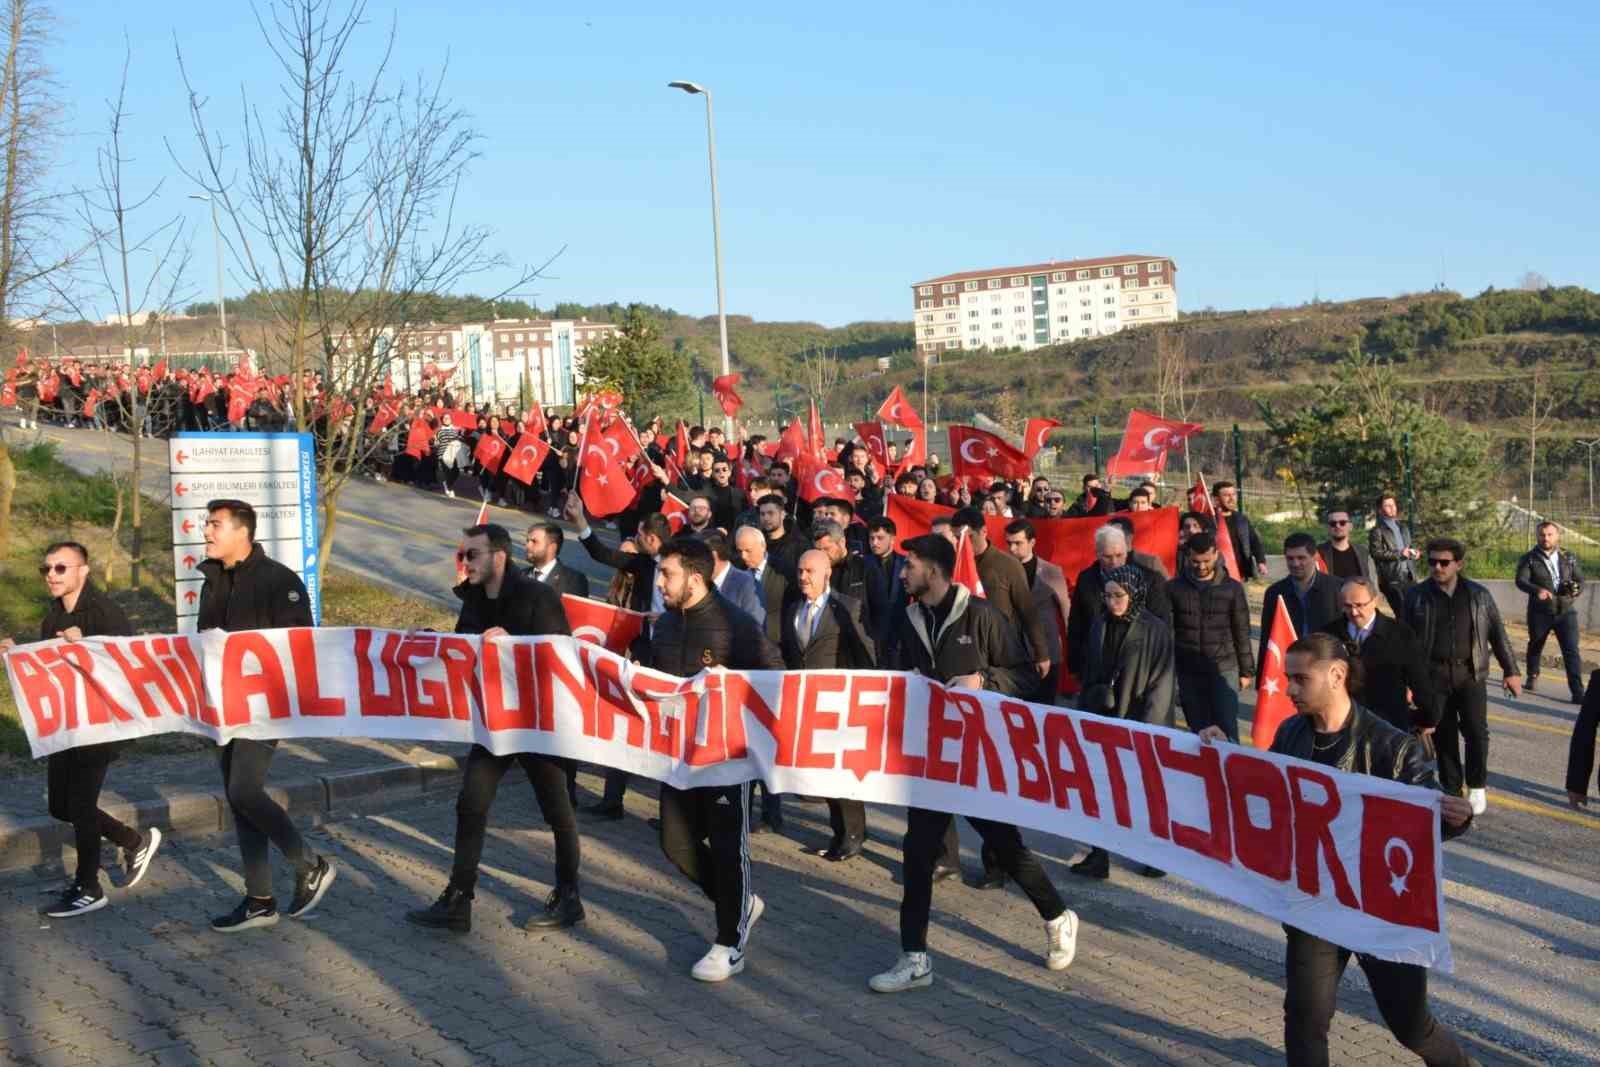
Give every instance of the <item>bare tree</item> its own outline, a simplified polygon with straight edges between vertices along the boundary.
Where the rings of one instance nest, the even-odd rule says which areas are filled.
[[[1551,387],[1546,369],[1541,366],[1535,368],[1530,384],[1530,403],[1526,419],[1529,452],[1528,491],[1526,514],[1527,535],[1529,544],[1533,543],[1537,519],[1535,511],[1535,478],[1538,435],[1552,422],[1552,413],[1557,399]]]
[[[261,339],[264,364],[291,376],[288,400],[294,427],[317,434],[321,561],[325,567],[333,544],[341,489],[377,448],[377,438],[364,430],[376,395],[395,363],[419,356],[411,333],[433,301],[473,275],[506,265],[490,248],[490,230],[458,220],[456,197],[467,166],[477,158],[478,133],[442,91],[445,70],[405,82],[389,72],[396,28],[392,21],[379,57],[368,72],[350,71],[365,18],[365,0],[315,0],[270,0],[257,14],[258,28],[281,73],[281,104],[266,114],[246,95],[241,119],[242,157],[235,161],[225,140],[206,122],[206,99],[197,92],[178,52],[201,161],[184,171],[213,198],[226,220],[225,240],[237,275],[247,287],[268,296],[270,326]],[[542,268],[522,271],[495,300],[537,278]],[[307,387],[320,375],[323,397],[308,396]]]
[[[795,357],[799,365],[798,370],[802,377],[802,384],[820,412],[826,412],[826,399],[837,386],[840,375],[840,362],[837,348],[831,352],[825,347],[808,346]]]
[[[106,422],[107,433],[115,432],[119,422],[125,425],[132,442],[130,464],[125,477],[113,464],[109,470],[116,499],[110,539],[115,546],[126,511],[130,527],[130,585],[139,588],[143,558],[142,443],[148,425],[152,438],[168,429],[152,421],[150,405],[155,396],[142,397],[138,354],[147,348],[149,331],[160,324],[183,300],[180,288],[187,270],[190,251],[187,232],[179,216],[148,224],[142,220],[160,196],[162,182],[156,181],[146,192],[129,194],[124,170],[134,160],[125,154],[126,94],[129,57],[125,57],[117,98],[107,103],[106,137],[97,151],[96,187],[78,192],[78,214],[91,250],[93,291],[112,307],[122,326],[123,353],[127,363],[126,386],[99,402],[114,408],[118,415]],[[72,290],[53,285],[58,299],[87,320]],[[104,563],[104,581],[111,582],[115,557],[109,552]]]
[[[1193,398],[1189,392],[1187,385],[1190,368],[1186,339],[1184,335],[1168,327],[1157,334],[1157,386],[1158,416],[1167,419],[1170,406],[1173,417],[1185,422],[1190,421],[1193,410]],[[1186,439],[1184,449],[1186,484],[1193,481],[1188,444]]]
[[[1518,288],[1525,291],[1540,291],[1550,288],[1551,284],[1545,276],[1538,272],[1530,270],[1524,273],[1518,281]]]

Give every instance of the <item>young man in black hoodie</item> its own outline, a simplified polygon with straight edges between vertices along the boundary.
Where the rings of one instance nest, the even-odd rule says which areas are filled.
[[[126,874],[122,888],[132,888],[143,876],[161,841],[160,830],[153,828],[143,835],[99,808],[98,801],[110,763],[118,757],[127,742],[113,741],[76,747],[48,756],[48,809],[53,818],[73,824],[77,855],[76,875],[57,901],[41,910],[50,918],[70,918],[101,909],[109,903],[99,883],[102,836],[122,848]],[[132,635],[131,624],[120,608],[97,589],[91,580],[88,549],[76,542],[62,541],[48,546],[39,570],[52,601],[40,625],[39,640],[79,641],[87,637]],[[0,653],[14,646],[13,638],[0,639]]]
[[[663,853],[715,903],[717,939],[690,973],[698,980],[718,983],[744,970],[747,933],[764,911],[763,901],[750,890],[748,838],[750,782],[731,785],[678,789],[663,783],[660,790],[660,840]],[[714,585],[712,552],[701,540],[682,536],[663,547],[656,577],[665,611],[655,623],[642,663],[666,674],[687,678],[709,668],[783,670],[785,662],[760,625],[718,593]]]
[[[276,924],[279,916],[272,893],[269,844],[276,844],[295,867],[296,885],[288,915],[302,918],[316,908],[337,873],[331,861],[312,852],[282,807],[266,793],[265,783],[277,742],[239,738],[221,747],[220,756],[225,791],[233,815],[243,863],[246,896],[233,911],[212,921],[214,931],[229,933]],[[197,631],[219,629],[230,631],[315,626],[305,585],[292,570],[269,557],[255,541],[256,515],[252,506],[240,500],[221,499],[208,502],[204,531],[206,559],[197,567],[205,577],[199,601]]]
[[[1038,678],[1014,628],[990,604],[951,582],[956,550],[947,539],[931,533],[906,541],[905,586],[915,601],[906,614],[912,634],[897,644],[892,668],[920,673],[953,688],[988,689],[1016,696],[1031,692]],[[894,968],[870,978],[869,989],[889,994],[932,984],[932,966],[926,947],[934,869],[952,813],[912,807],[908,811],[908,826],[904,841],[903,896],[900,914],[901,954]],[[1015,825],[968,817],[1002,870],[1012,878],[1035,906],[1046,925],[1048,968],[1059,971],[1070,965],[1075,954],[1078,918],[1065,906],[1047,874],[1024,844]]]
[[[540,911],[524,924],[530,929],[568,927],[585,919],[578,883],[580,840],[568,782],[568,760],[534,753],[495,754],[475,743],[469,752],[458,799],[454,862],[449,884],[431,907],[409,912],[406,920],[424,927],[466,932],[471,928],[471,907],[491,808],[501,779],[513,765],[520,765],[534,789],[542,814],[554,832],[557,882]],[[571,631],[557,590],[511,565],[509,532],[495,523],[465,528],[460,555],[467,579],[453,591],[463,601],[454,632],[492,638],[510,636],[568,635]]]

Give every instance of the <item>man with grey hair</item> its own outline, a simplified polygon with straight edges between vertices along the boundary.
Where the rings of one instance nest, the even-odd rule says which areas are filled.
[[[1173,619],[1167,579],[1160,570],[1152,569],[1139,559],[1131,557],[1129,536],[1121,525],[1113,521],[1097,528],[1094,538],[1096,561],[1077,575],[1073,582],[1067,624],[1067,667],[1080,678],[1087,667],[1086,658],[1087,641],[1094,622],[1104,610],[1104,576],[1126,563],[1138,567],[1145,577],[1147,590],[1145,608],[1170,626]]]
[[[865,606],[869,632],[877,633],[883,624],[887,597],[880,580],[881,570],[868,566],[862,556],[849,551],[847,531],[840,523],[831,520],[814,523],[811,532],[813,547],[827,554],[832,567],[830,586],[833,591],[840,593]]]
[[[765,626],[769,639],[776,645],[781,639],[781,610],[788,591],[788,583],[772,564],[768,556],[766,535],[757,527],[748,525],[737,528],[734,538],[735,555],[740,566],[748,572],[756,583],[765,611]]]

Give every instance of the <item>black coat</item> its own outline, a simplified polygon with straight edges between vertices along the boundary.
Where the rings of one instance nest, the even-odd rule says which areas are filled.
[[[1409,626],[1380,613],[1376,616],[1372,630],[1360,648],[1363,678],[1360,687],[1352,690],[1353,698],[1400,730],[1435,726],[1441,717],[1438,699],[1427,666],[1427,658]],[[1348,644],[1351,640],[1347,621],[1341,617],[1321,627],[1322,631]],[[1406,697],[1407,688],[1412,693],[1416,708],[1414,716]]]
[[[1557,583],[1551,574],[1544,552],[1534,548],[1520,558],[1515,573],[1517,589],[1529,595],[1527,612],[1530,618],[1537,614],[1560,616],[1575,609],[1577,596],[1556,596]],[[1575,581],[1581,589],[1583,577],[1578,559],[1565,549],[1558,549],[1561,582]],[[1548,600],[1537,597],[1539,590],[1548,590],[1553,594]]]
[[[759,590],[765,610],[764,626],[768,639],[777,645],[781,640],[781,620],[782,610],[788,594],[789,582],[769,560],[762,570],[759,585]]]
[[[1093,623],[1104,614],[1104,573],[1099,563],[1095,562],[1078,574],[1073,582],[1067,620],[1067,666],[1076,675],[1082,675],[1086,664],[1086,650]],[[1144,609],[1172,628],[1172,609],[1168,579],[1158,571],[1133,561],[1145,576],[1147,589]]]
[[[592,559],[628,575],[630,583],[627,607],[638,612],[647,613],[651,610],[655,578],[656,565],[654,557],[642,553],[626,553],[603,544],[592,530],[588,537],[583,538],[580,542]]]
[[[1285,577],[1269,586],[1264,597],[1260,628],[1260,640],[1255,673],[1259,674],[1265,663],[1268,641],[1276,611],[1281,607],[1288,611],[1296,638],[1321,629],[1331,621],[1343,619],[1339,600],[1342,584],[1341,580],[1319,571],[1315,573],[1313,582],[1306,604],[1310,618],[1299,618],[1299,605],[1292,588],[1293,577]]]
[[[1086,668],[1082,678],[1084,698],[1078,706],[1090,712],[1130,719],[1161,726],[1176,727],[1176,683],[1174,649],[1168,625],[1144,609],[1131,623],[1114,660],[1110,660],[1103,654],[1108,618],[1103,614],[1093,622],[1087,644]],[[1099,701],[1099,694],[1109,695],[1109,706]]]
[[[1242,511],[1236,511],[1225,517],[1228,527],[1241,577],[1246,580],[1254,578],[1257,573],[1257,565],[1266,561],[1265,549],[1258,534]]]
[[[1249,611],[1243,586],[1223,573],[1219,564],[1214,582],[1201,585],[1188,571],[1169,582],[1168,592],[1172,607],[1177,668],[1179,673],[1209,674],[1216,670],[1238,670],[1242,673],[1251,669],[1253,658],[1249,645]]]
[[[199,564],[198,569],[204,576],[197,618],[197,630],[221,629],[230,632],[247,630],[313,626],[314,622],[306,589],[300,577],[286,566],[267,556],[259,544],[254,544],[249,556],[232,568],[224,568],[220,561],[208,559]]]
[[[482,587],[463,582],[452,590],[462,602],[454,632],[465,634],[479,634],[496,625],[514,636],[570,635],[570,628],[556,588],[533,579],[527,572],[509,565],[498,597],[490,601]]]
[[[131,624],[123,610],[100,590],[92,581],[86,580],[72,612],[66,611],[59,597],[52,599],[40,626],[40,640],[52,640],[62,631],[74,627],[78,628],[84,637],[107,636],[130,636],[134,633]]]
[[[860,554],[850,553],[843,560],[833,564],[830,581],[830,587],[832,591],[848,597],[863,606],[869,630],[876,633],[882,625],[888,601],[882,584],[882,568],[870,565]]]
[[[777,647],[767,639],[763,628],[718,593],[712,592],[687,611],[667,609],[653,625],[649,640],[637,643],[641,664],[680,677],[690,677],[707,668],[783,670],[784,664]]]
[[[981,598],[972,597],[964,587],[952,586],[956,598],[943,627],[936,635],[928,632],[925,609],[919,604],[908,607],[904,615],[907,631],[894,645],[895,661],[884,666],[919,673],[942,682],[975,672],[983,678],[983,688],[1014,696],[1025,697],[1036,690],[1040,681],[1015,630],[994,607]]]
[[[875,647],[866,627],[861,603],[844,595],[830,591],[811,640],[802,649],[797,629],[797,617],[804,601],[800,596],[791,597],[780,609],[781,631],[781,649],[785,665],[790,669],[872,669],[876,666]]]
[[[1475,678],[1481,681],[1487,678],[1491,652],[1507,676],[1518,675],[1517,665],[1498,610],[1490,593],[1483,585],[1459,577],[1457,595],[1468,595],[1470,599],[1472,640],[1471,649],[1471,665]],[[1432,579],[1413,585],[1406,593],[1404,603],[1404,620],[1416,634],[1422,654],[1431,658],[1434,641],[1434,629],[1440,617],[1442,602],[1436,591],[1437,585]]]
[[[571,595],[587,598],[591,597],[589,576],[580,571],[558,560],[543,583],[553,587],[559,595]]]

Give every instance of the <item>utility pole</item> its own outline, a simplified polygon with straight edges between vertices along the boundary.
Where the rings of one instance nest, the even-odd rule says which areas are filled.
[[[1594,475],[1594,447],[1600,444],[1600,438],[1589,441],[1575,441],[1579,445],[1585,448],[1587,453],[1588,493],[1590,514],[1591,520],[1594,516],[1595,510]]]

